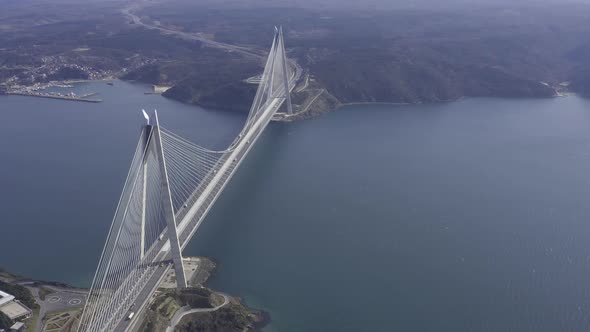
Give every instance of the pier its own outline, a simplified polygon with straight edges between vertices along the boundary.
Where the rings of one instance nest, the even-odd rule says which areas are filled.
[[[50,94],[43,93],[25,92],[7,92],[6,95],[13,95],[28,96],[46,98],[66,100],[73,101],[87,102],[92,103],[97,103],[102,102],[102,99],[93,99],[87,98],[96,95],[96,93],[89,94],[81,96],[77,96]]]

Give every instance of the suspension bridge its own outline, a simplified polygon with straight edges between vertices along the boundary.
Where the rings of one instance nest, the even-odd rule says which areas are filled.
[[[187,281],[183,264],[182,251],[190,241],[228,182],[277,111],[284,106],[288,115],[292,113],[290,94],[300,76],[287,60],[284,44],[282,29],[276,29],[275,35],[255,97],[243,129],[226,149],[218,151],[202,147],[180,136],[160,125],[156,110],[150,117],[145,113],[147,124],[143,127],[128,174],[91,287],[80,321],[78,332],[129,331],[137,322],[139,314],[129,320],[128,313],[131,307],[137,312],[142,310],[168,271],[173,267],[178,287],[187,287]]]

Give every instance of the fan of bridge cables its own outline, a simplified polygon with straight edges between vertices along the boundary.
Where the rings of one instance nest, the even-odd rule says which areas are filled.
[[[290,91],[290,87],[294,82],[295,73],[289,65],[287,60],[283,36],[282,28],[276,28],[276,33],[265,66],[256,95],[252,104],[247,121],[243,131],[248,130],[260,118],[271,103],[283,100],[288,99]],[[286,106],[291,108],[290,104]]]
[[[206,184],[212,180],[222,168],[224,158],[231,150],[220,151],[216,151],[205,148],[195,144],[184,138],[179,136],[164,128],[161,128],[162,147],[166,163],[166,168],[169,180],[172,203],[175,214],[181,213],[194,203],[197,198],[201,196],[202,191],[206,188]],[[181,220],[184,215],[178,215],[176,220]]]
[[[114,331],[117,325],[163,261],[167,259],[167,222],[170,218],[170,200],[177,225],[186,218],[187,223],[177,231],[181,248],[190,238],[190,232],[183,232],[184,229],[196,229],[195,223],[200,223],[244,156],[288,95],[294,77],[287,65],[281,29],[277,30],[255,98],[243,129],[227,149],[221,151],[204,148],[157,124],[144,126],[128,175],[97,269],[83,314],[80,319],[80,331]]]
[[[174,212],[180,214],[176,220],[182,219],[185,208],[190,207],[202,193],[208,183],[215,177],[228,176],[235,166],[232,160],[229,166],[225,167],[233,151],[251,137],[256,138],[271,118],[276,108],[272,107],[274,102],[278,105],[287,98],[289,91],[289,85],[294,75],[286,60],[285,52],[282,35],[282,30],[278,29],[273,43],[257,92],[244,127],[234,141],[225,150],[213,150],[202,147],[180,136],[165,128],[161,128],[162,143],[170,185]]]
[[[80,323],[81,330],[90,331],[112,331],[118,320],[122,318],[126,310],[157,268],[157,256],[164,243],[161,236],[166,226],[163,210],[163,206],[165,194],[162,187],[162,173],[159,166],[159,153],[153,144],[149,144],[143,137],[147,136],[147,129],[144,128],[135,152],[127,178],[92,285]]]

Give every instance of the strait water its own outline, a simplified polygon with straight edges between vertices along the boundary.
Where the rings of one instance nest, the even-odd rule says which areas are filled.
[[[469,99],[448,104],[408,106],[351,106],[313,120],[287,124],[271,124],[243,164],[184,254],[213,256],[220,264],[210,286],[245,298],[250,305],[270,311],[273,321],[268,331],[588,331],[590,321],[590,101],[575,97],[544,100]],[[220,147],[228,143],[244,121],[243,115],[208,111],[177,103],[152,95],[142,95],[148,87],[117,82],[114,88],[100,82],[77,85],[75,91],[100,92],[105,103],[90,104],[22,97],[0,97],[0,248],[0,266],[24,275],[87,286],[91,280],[129,164],[142,120],[139,108],[158,109],[164,126],[207,146]]]

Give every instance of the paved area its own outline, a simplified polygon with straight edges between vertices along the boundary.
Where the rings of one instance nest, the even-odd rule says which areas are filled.
[[[68,332],[73,331],[76,326],[80,312],[64,312],[53,317],[47,320],[44,328],[44,332]]]
[[[83,306],[86,300],[86,294],[68,292],[64,291],[60,291],[48,295],[45,299],[45,306],[46,312],[49,312],[61,310],[72,309]]]
[[[48,285],[41,286],[54,292],[46,295],[45,300],[40,299],[39,287],[32,287],[30,283],[26,283],[27,287],[32,293],[40,307],[37,319],[37,326],[35,332],[42,332],[46,321],[46,314],[50,314],[51,312],[69,310],[81,309],[86,302],[87,292],[86,290],[70,288],[64,288]]]
[[[196,257],[191,257],[189,258],[183,258],[183,262],[184,266],[186,280],[188,281],[192,280],[198,268],[201,263],[200,258]],[[164,278],[164,279],[160,285],[161,288],[173,289],[177,288],[175,272],[174,269],[170,269]]]

